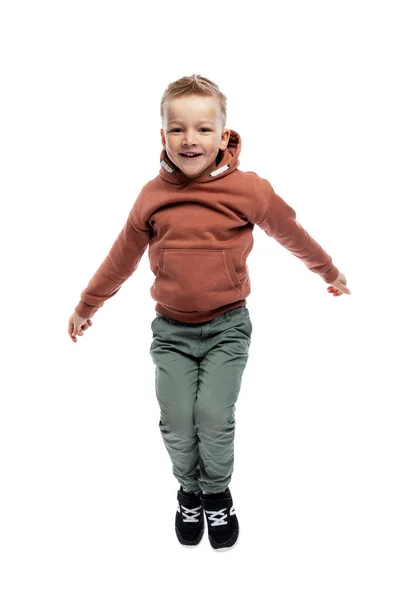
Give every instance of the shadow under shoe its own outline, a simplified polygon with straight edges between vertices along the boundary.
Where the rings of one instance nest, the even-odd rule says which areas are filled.
[[[228,487],[223,493],[215,494],[201,494],[201,501],[207,520],[209,541],[213,549],[219,551],[232,549],[238,540],[239,532],[239,523],[235,511],[231,494]]]
[[[181,486],[177,494],[178,503],[175,521],[175,529],[177,537],[180,543],[185,546],[195,546],[199,544],[203,536],[204,530],[204,516],[202,507],[200,497],[189,493],[184,492]]]

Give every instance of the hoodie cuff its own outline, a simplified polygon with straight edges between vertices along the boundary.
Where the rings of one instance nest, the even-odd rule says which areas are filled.
[[[331,283],[336,280],[339,274],[339,269],[333,265],[331,267],[325,274],[321,275],[321,276],[326,283]]]
[[[86,318],[87,319],[92,317],[97,311],[99,307],[93,306],[88,304],[81,300],[75,308],[75,312],[82,318]]]

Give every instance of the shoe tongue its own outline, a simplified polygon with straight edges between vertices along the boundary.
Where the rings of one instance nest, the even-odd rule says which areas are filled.
[[[211,499],[221,499],[226,497],[225,491],[220,493],[207,495],[205,495],[206,498]]]
[[[182,485],[179,492],[186,496],[192,498],[197,498],[201,495],[199,494],[201,493],[197,494],[194,492],[190,492],[184,491]]]

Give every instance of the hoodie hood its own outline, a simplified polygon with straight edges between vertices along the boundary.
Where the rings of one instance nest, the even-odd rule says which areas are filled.
[[[240,163],[239,157],[241,150],[241,139],[239,134],[230,128],[230,135],[228,144],[224,151],[220,151],[220,160],[215,170],[209,174],[200,176],[196,178],[189,178],[170,160],[166,152],[165,148],[162,149],[160,157],[160,167],[159,176],[166,181],[172,184],[180,184],[192,181],[196,183],[206,183],[224,177],[237,169]]]

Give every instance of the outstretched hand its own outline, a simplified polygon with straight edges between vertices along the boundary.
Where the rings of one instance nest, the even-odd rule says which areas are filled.
[[[347,294],[351,294],[351,292],[346,286],[347,281],[346,280],[345,275],[339,272],[339,274],[335,281],[332,282],[327,289],[327,291],[335,296],[339,296],[343,294],[343,293]]]
[[[73,342],[77,342],[77,335],[81,337],[86,329],[93,325],[91,319],[84,318],[80,317],[75,311],[72,315],[69,320],[68,327],[68,332]]]

